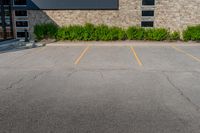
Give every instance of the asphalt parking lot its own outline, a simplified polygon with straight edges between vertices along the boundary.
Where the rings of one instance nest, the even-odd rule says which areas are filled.
[[[200,133],[200,45],[187,45],[177,45],[136,46],[132,45],[128,46],[93,46],[89,45],[81,46],[51,46],[22,50],[16,50],[5,52],[0,54],[0,133]]]

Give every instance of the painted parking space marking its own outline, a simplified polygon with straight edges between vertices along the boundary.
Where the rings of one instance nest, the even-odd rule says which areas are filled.
[[[170,46],[177,51],[186,55],[194,60],[198,62],[200,62],[200,59],[197,57],[179,48],[175,46]]]
[[[131,51],[133,54],[139,66],[143,66],[143,65],[140,59],[139,58],[139,57],[133,46],[130,46]]]
[[[76,60],[74,64],[77,65],[79,64],[81,60],[90,48],[89,44],[81,53],[80,55]]]

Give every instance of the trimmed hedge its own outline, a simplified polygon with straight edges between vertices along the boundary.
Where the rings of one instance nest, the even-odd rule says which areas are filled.
[[[176,32],[170,32],[166,29],[162,28],[152,28],[130,27],[126,29],[125,29],[117,27],[110,27],[106,25],[98,25],[96,26],[92,24],[78,25],[72,25],[68,26],[60,27],[52,23],[48,23],[44,24],[41,24],[35,25],[34,29],[34,33],[36,36],[37,40],[52,38],[50,39],[65,40],[71,40],[71,41],[75,40],[90,41],[94,40],[95,41],[105,41],[126,40],[150,40],[154,41],[173,40],[180,40],[180,33],[175,31]],[[187,28],[187,29],[183,31],[183,40],[187,41],[190,40],[196,41],[200,41],[200,25],[196,25],[198,26],[191,26]]]
[[[169,34],[168,30],[161,28],[151,28],[153,29],[150,28],[148,29],[146,29],[144,35],[144,39],[147,40],[160,41],[167,40],[169,38]]]
[[[57,34],[56,32],[56,36],[55,34],[57,40],[83,40],[84,36],[83,38],[82,34],[84,30],[82,27],[83,26],[75,25],[74,26],[64,27],[59,28]]]
[[[144,38],[145,33],[145,29],[140,27],[129,27],[126,32],[127,36],[129,40],[143,40]]]
[[[109,41],[122,40],[126,40],[126,35],[125,31],[121,28],[115,27],[109,27],[105,25],[100,25],[95,27],[94,35],[90,35],[93,36],[94,36],[94,40],[99,41],[99,40],[102,41]]]
[[[90,41],[94,40],[99,41],[99,40],[103,41],[116,40],[124,40],[126,39],[126,35],[124,30],[120,28],[116,27],[109,27],[105,25],[95,26],[91,24],[87,24],[84,26],[76,25],[64,27],[59,28],[57,33],[56,34],[56,39],[59,40],[77,40]]]
[[[186,41],[192,40],[193,41],[200,41],[200,25],[196,25],[198,26],[190,26],[185,30],[183,32],[183,40]]]
[[[56,34],[58,30],[58,26],[52,23],[48,23],[46,24],[39,24],[34,26],[34,33],[36,36],[36,37],[38,40],[50,38],[56,38]]]

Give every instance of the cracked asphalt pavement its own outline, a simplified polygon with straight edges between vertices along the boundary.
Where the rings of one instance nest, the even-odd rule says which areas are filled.
[[[178,50],[170,46],[134,46],[134,49],[127,46],[92,46],[86,49],[86,46],[50,46],[38,48],[5,52],[0,54],[0,133],[200,133],[200,46],[177,46]]]

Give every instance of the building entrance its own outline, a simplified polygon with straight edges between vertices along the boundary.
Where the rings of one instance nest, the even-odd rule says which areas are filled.
[[[0,41],[11,39],[13,39],[13,26],[12,21],[11,0],[0,0]]]

